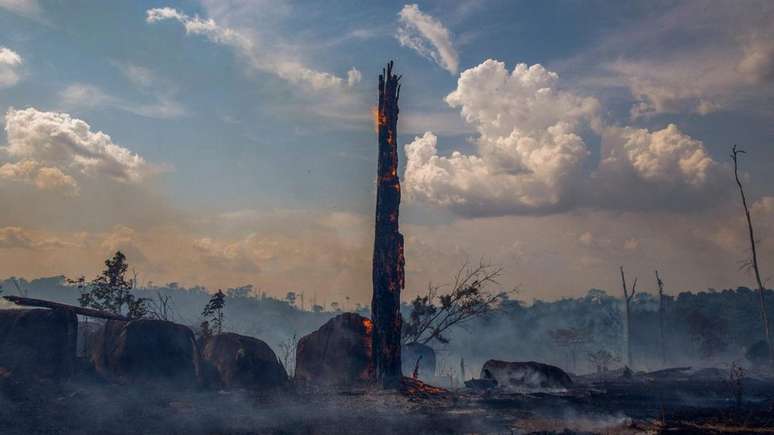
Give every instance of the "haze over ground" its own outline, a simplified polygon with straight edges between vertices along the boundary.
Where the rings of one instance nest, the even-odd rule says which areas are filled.
[[[669,288],[683,290],[752,285],[752,278],[738,267],[747,254],[745,229],[727,155],[733,143],[748,151],[742,161],[761,247],[763,273],[774,273],[774,123],[774,6],[769,2],[662,2],[618,5],[606,2],[425,2],[417,4],[341,2],[323,7],[308,1],[86,2],[88,15],[62,2],[0,0],[0,107],[4,128],[0,141],[0,276],[93,275],[114,250],[123,250],[143,282],[201,284],[215,289],[249,284],[278,296],[291,290],[327,300],[370,301],[372,231],[376,142],[371,115],[379,69],[386,59],[395,59],[403,78],[399,143],[403,189],[402,230],[406,237],[407,299],[431,282],[446,283],[462,261],[483,259],[504,266],[503,287],[520,287],[520,297],[550,299],[584,294],[591,287],[618,290],[618,264],[641,278],[641,290],[654,291],[653,269],[659,268]]]

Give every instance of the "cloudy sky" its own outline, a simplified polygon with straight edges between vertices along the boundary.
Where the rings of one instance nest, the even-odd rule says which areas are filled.
[[[323,3],[279,0],[123,1],[0,0],[0,202],[0,276],[93,275],[112,251],[123,250],[143,282],[197,284],[215,288],[250,284],[277,296],[293,289],[324,301],[369,302],[376,145],[372,119],[377,76],[385,60],[394,59],[403,78],[399,140],[403,189],[402,228],[406,238],[407,296],[422,290],[429,281],[443,285],[463,262],[483,260],[504,267],[503,287],[518,287],[524,300],[581,295],[594,286],[618,293],[617,267],[623,264],[647,292],[654,289],[653,269],[659,269],[671,292],[752,284],[752,277],[738,266],[747,256],[744,227],[728,156],[732,143],[746,150],[741,163],[759,235],[764,276],[774,276],[774,4],[767,1],[600,2],[432,1],[418,3],[339,1]]]

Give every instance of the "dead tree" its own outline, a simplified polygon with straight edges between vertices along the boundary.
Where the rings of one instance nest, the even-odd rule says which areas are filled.
[[[630,293],[629,291],[626,282],[623,266],[621,266],[620,271],[624,296],[625,310],[624,333],[624,352],[627,367],[632,367],[631,344],[631,302],[636,292],[637,278],[635,277]]]
[[[372,271],[373,286],[372,317],[374,328],[372,337],[377,381],[387,388],[398,388],[401,378],[401,335],[400,294],[404,286],[404,240],[399,228],[400,183],[398,175],[397,124],[399,111],[398,106],[400,87],[400,76],[393,74],[393,62],[390,61],[379,77],[378,91],[379,97],[377,112],[378,155],[377,192],[375,219],[375,236]]]
[[[756,241],[750,213],[742,183],[739,177],[738,168],[738,156],[746,151],[738,150],[735,144],[732,148],[731,157],[734,163],[734,174],[736,183],[740,194],[741,200],[747,223],[749,240],[751,248],[751,258],[747,264],[752,267],[758,288],[762,323],[767,346],[770,363],[774,366],[774,349],[770,334],[767,311],[765,301],[765,289],[762,281],[758,262]]]
[[[662,362],[662,366],[666,366],[666,352],[665,348],[664,325],[664,315],[665,311],[664,302],[664,293],[663,295],[664,284],[657,270],[655,270],[655,273],[658,287],[659,297],[658,316],[659,314],[659,332],[660,354]]]

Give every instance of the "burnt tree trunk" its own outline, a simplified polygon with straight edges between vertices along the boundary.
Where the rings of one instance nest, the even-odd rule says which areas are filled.
[[[400,77],[392,73],[393,62],[389,62],[386,69],[379,77],[379,102],[377,110],[378,154],[377,194],[375,218],[375,237],[372,274],[373,282],[372,317],[374,326],[373,335],[373,351],[377,380],[386,388],[394,388],[398,386],[401,378],[401,334],[400,293],[404,286],[404,272],[403,237],[399,230],[400,184],[398,174],[397,133],[399,86]]]
[[[663,290],[664,288],[664,284],[659,275],[658,271],[656,269],[655,274],[656,276],[659,294],[659,304],[658,308],[659,322],[659,341],[661,361],[663,367],[666,367],[667,363],[665,343],[664,328],[664,317],[665,313],[664,298]]]

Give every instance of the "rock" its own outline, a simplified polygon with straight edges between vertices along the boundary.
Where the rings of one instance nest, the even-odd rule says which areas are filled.
[[[202,360],[216,369],[218,385],[228,388],[255,388],[262,389],[279,387],[287,383],[287,373],[275,354],[266,343],[258,339],[233,333],[225,333],[206,338],[202,356]]]
[[[411,343],[403,346],[401,351],[402,357],[402,371],[405,376],[412,377],[414,371],[416,367],[417,361],[419,358],[419,369],[418,378],[426,380],[430,380],[435,376],[436,364],[436,356],[433,348],[424,344],[416,343]]]
[[[531,389],[562,389],[571,387],[573,383],[568,374],[558,367],[531,361],[527,362],[508,362],[496,360],[489,360],[484,365],[481,371],[481,378],[488,380],[495,380],[499,388],[508,390]]]
[[[120,382],[159,381],[174,383],[180,386],[193,386],[198,384],[199,367],[200,363],[198,349],[191,328],[164,320],[139,319],[127,322],[116,320],[108,320],[97,338],[92,353],[92,359],[97,372],[106,378]]]
[[[360,383],[369,383],[375,381],[375,372],[372,353],[372,337],[373,325],[371,320],[354,313],[345,313],[331,319],[316,331],[300,339],[297,345],[296,354],[295,380],[299,381],[325,385],[348,385]]]
[[[9,376],[54,379],[65,379],[72,375],[75,366],[77,335],[77,318],[73,313],[62,310],[36,309],[2,309],[0,313],[0,369]]]

